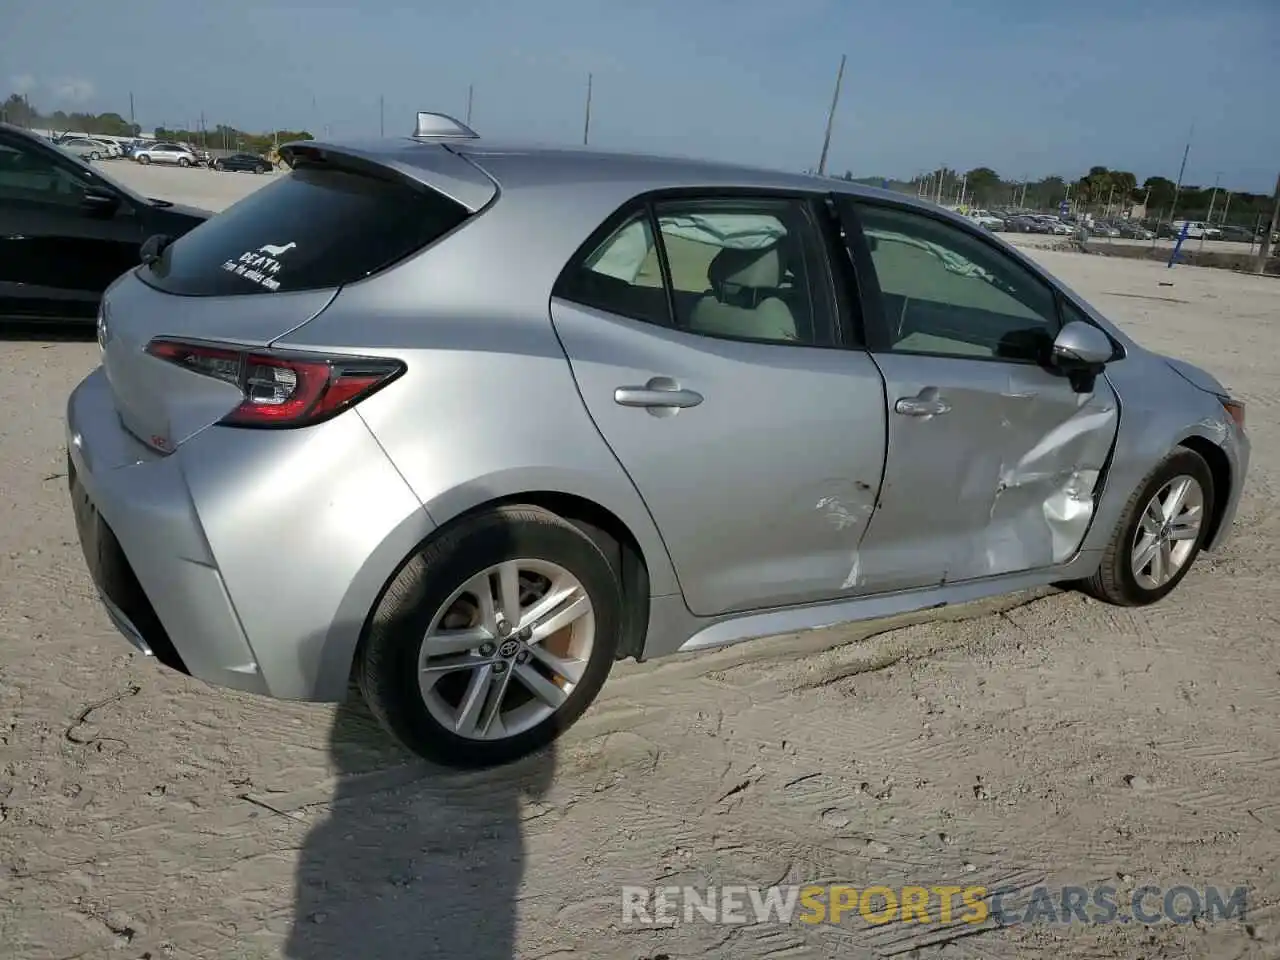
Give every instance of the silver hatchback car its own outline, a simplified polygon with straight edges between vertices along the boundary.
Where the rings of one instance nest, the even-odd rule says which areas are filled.
[[[1162,599],[1230,529],[1249,461],[1243,407],[1207,372],[1143,349],[1079,297],[992,233],[926,202],[849,183],[692,161],[488,143],[446,116],[423,114],[415,136],[369,143],[296,143],[283,150],[292,171],[151,256],[107,291],[98,325],[103,364],[75,389],[68,407],[69,482],[84,553],[109,615],[138,649],[206,682],[282,698],[342,700],[354,675],[372,710],[409,749],[448,764],[485,766],[544,746],[589,706],[618,658],[650,658],[1070,581],[1118,605]]]

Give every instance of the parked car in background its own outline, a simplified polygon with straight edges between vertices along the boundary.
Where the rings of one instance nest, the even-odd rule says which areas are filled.
[[[1041,234],[1050,232],[1049,227],[1035,216],[1023,214],[1006,219],[1006,229],[1011,232]]]
[[[102,364],[75,389],[67,405],[68,487],[87,563],[113,622],[139,650],[209,682],[288,699],[344,700],[353,674],[375,716],[413,751],[453,765],[483,766],[510,760],[549,744],[587,709],[619,658],[652,658],[1070,581],[1120,606],[1155,603],[1175,589],[1199,554],[1228,537],[1250,459],[1242,404],[1207,372],[1144,348],[1010,244],[932,203],[828,179],[683,160],[487,143],[449,117],[420,114],[418,137],[371,143],[292,143],[283,151],[292,170],[181,238],[107,291],[101,313]],[[263,544],[282,565],[268,576]]]
[[[227,157],[217,158],[212,161],[212,165],[215,170],[226,171],[244,171],[262,174],[270,172],[273,168],[271,162],[264,157],[247,153],[238,153]]]
[[[1217,227],[1221,240],[1248,243],[1256,241],[1257,237],[1253,230],[1246,227],[1234,225],[1221,224]]]
[[[1103,220],[1096,220],[1088,228],[1091,234],[1101,237],[1110,238],[1119,238],[1121,235],[1119,227],[1114,222]]]
[[[94,322],[102,292],[122,273],[138,265],[142,244],[153,235],[179,236],[205,220],[209,212],[146,198],[109,178],[65,149],[23,129],[0,123],[0,321],[42,320]]]
[[[108,151],[102,143],[86,137],[67,137],[56,141],[56,145],[68,152],[84,160],[96,161],[108,155]]]
[[[1148,240],[1153,239],[1155,235],[1153,231],[1138,222],[1123,220],[1118,221],[1116,225],[1121,238],[1129,239]]]
[[[971,220],[987,229],[994,231],[1001,231],[1005,229],[1005,221],[1001,218],[993,214],[989,211],[980,209],[973,211],[968,215]]]
[[[200,160],[191,148],[173,143],[156,143],[135,151],[132,158],[143,165],[152,163],[177,165],[183,167],[196,166]]]
[[[91,138],[102,145],[105,151],[104,158],[117,158],[123,156],[123,151],[120,145],[113,140],[98,138]]]
[[[1215,226],[1209,225],[1202,221],[1189,221],[1175,220],[1170,225],[1172,235],[1176,237],[1182,234],[1185,225],[1186,237],[1190,239],[1203,239],[1212,240],[1221,238],[1221,231]]]

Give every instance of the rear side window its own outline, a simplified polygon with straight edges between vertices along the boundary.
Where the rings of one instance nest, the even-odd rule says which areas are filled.
[[[303,167],[255,192],[171,244],[158,261],[140,271],[141,279],[164,292],[192,296],[234,296],[332,288],[363,279],[388,267],[434,241],[465,221],[467,209],[435,191],[347,171]]]

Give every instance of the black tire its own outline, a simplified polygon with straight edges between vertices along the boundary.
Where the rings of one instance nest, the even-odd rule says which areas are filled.
[[[1192,450],[1180,447],[1153,469],[1129,498],[1096,573],[1081,585],[1086,592],[1100,600],[1120,606],[1141,606],[1157,602],[1174,590],[1195,563],[1209,528],[1209,519],[1213,516],[1215,497],[1212,474],[1204,459]],[[1185,562],[1171,579],[1157,588],[1149,589],[1138,583],[1132,570],[1132,551],[1142,514],[1150,500],[1169,482],[1179,475],[1192,476],[1199,484],[1205,497],[1199,533]]]
[[[178,165],[185,168],[190,166],[190,161],[184,157],[180,157],[178,161]]]
[[[146,155],[142,155],[137,158],[137,160],[140,164],[147,165],[151,163],[150,157]]]
[[[598,694],[615,660],[623,623],[623,592],[607,558],[588,535],[551,512],[533,506],[505,506],[461,520],[410,558],[385,590],[368,625],[356,662],[356,679],[364,699],[381,724],[409,750],[429,760],[452,767],[481,768],[508,763],[545,747],[576,721]],[[595,620],[594,643],[581,679],[558,710],[536,726],[508,738],[487,741],[463,737],[441,724],[429,711],[419,688],[418,658],[425,635],[437,611],[464,582],[488,567],[513,559],[540,559],[558,564],[576,577],[591,599]]]
[[[261,165],[255,166],[255,174],[264,174],[267,172],[267,168]]]

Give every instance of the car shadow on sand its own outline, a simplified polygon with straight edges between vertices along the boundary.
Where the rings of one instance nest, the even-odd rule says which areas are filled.
[[[300,852],[292,928],[284,955],[301,960],[357,960],[361,958],[466,958],[470,960],[509,960],[514,957],[518,895],[526,864],[520,812],[525,801],[541,798],[548,790],[556,761],[552,748],[510,765],[490,771],[452,771],[411,758],[395,745],[356,696],[338,709],[329,737],[340,784],[333,797],[328,817],[310,831]]]

